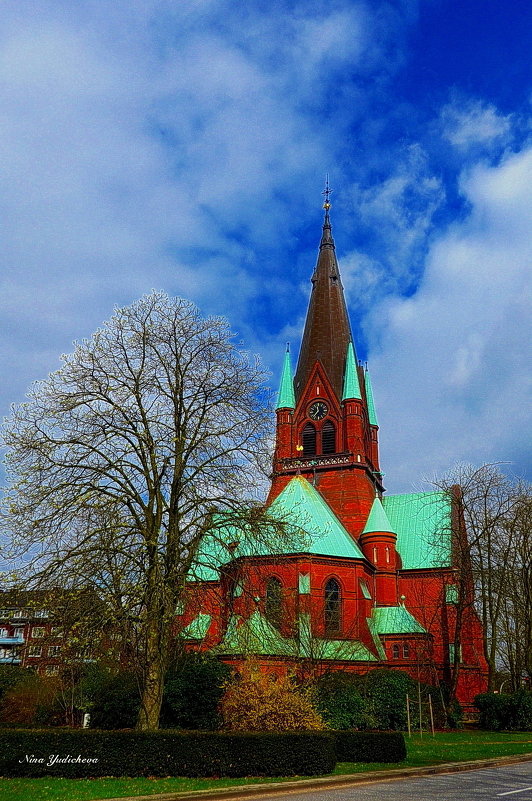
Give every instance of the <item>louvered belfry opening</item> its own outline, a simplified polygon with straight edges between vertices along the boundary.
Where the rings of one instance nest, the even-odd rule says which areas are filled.
[[[302,433],[303,455],[305,457],[313,456],[316,455],[316,430],[313,424],[307,423],[304,428]]]
[[[330,421],[326,421],[323,426],[322,431],[322,454],[332,454],[336,452],[336,430],[334,424]]]
[[[333,577],[327,581],[325,588],[325,604],[324,613],[325,633],[328,635],[339,634],[341,626],[341,591],[339,583]]]

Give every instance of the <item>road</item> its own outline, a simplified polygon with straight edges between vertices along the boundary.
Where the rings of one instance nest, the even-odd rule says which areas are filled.
[[[508,766],[410,779],[404,779],[316,791],[297,791],[290,793],[274,794],[275,801],[333,801],[481,801],[532,801],[532,761]]]

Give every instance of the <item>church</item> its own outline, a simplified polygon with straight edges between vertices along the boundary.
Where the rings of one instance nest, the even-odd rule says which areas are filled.
[[[190,648],[208,649],[236,668],[251,654],[259,661],[262,670],[278,674],[293,670],[300,674],[342,670],[365,673],[374,668],[398,668],[429,684],[451,681],[452,671],[458,669],[457,698],[468,707],[476,694],[485,690],[487,669],[483,654],[483,631],[472,603],[472,578],[457,560],[456,538],[467,536],[460,511],[460,491],[386,495],[379,459],[379,425],[369,370],[358,362],[332,234],[327,190],[325,214],[297,367],[293,375],[290,352],[285,354],[276,408],[276,434],[270,492],[266,504],[267,514],[286,533],[280,537],[273,525],[270,538],[254,540],[243,529],[221,522],[217,535],[204,539],[177,619],[181,636]]]

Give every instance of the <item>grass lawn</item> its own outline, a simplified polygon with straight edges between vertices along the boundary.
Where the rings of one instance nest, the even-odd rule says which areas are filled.
[[[46,777],[37,779],[1,779],[0,784],[2,801],[89,801],[131,795],[145,795],[158,793],[186,791],[276,781],[280,779],[251,778],[245,779],[221,779],[217,780],[174,778],[164,779],[100,779],[74,780]],[[532,753],[532,732],[503,733],[468,731],[437,733],[434,738],[430,735],[406,737],[408,756],[401,766],[415,767],[454,761],[465,761],[513,754]],[[380,763],[338,763],[335,774],[357,773],[368,770],[383,770],[400,766]]]

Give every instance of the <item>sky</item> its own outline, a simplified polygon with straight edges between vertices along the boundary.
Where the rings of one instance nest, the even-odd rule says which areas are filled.
[[[125,306],[153,288],[194,300],[205,314],[224,314],[248,350],[261,355],[276,388],[286,341],[297,353],[320,236],[325,175],[330,175],[333,231],[359,358],[369,362],[380,425],[381,459],[388,491],[409,492],[460,462],[503,462],[509,472],[530,477],[530,282],[532,258],[532,141],[530,130],[532,92],[532,11],[528,0],[370,0],[246,0],[112,0],[4,0],[0,25],[0,221],[1,413],[22,400],[30,384],[60,366],[60,357],[109,318],[115,306]]]

